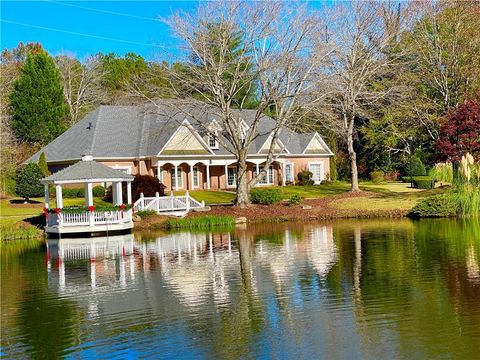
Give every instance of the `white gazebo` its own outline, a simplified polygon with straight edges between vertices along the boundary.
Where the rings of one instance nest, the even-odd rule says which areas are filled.
[[[133,176],[94,161],[92,156],[86,155],[78,162],[41,180],[45,187],[46,233],[53,234],[94,233],[115,232],[133,229],[131,184]],[[77,209],[63,207],[62,188],[66,184],[85,184],[85,208],[78,207]],[[104,182],[112,183],[113,204],[111,208],[96,210],[93,203],[93,184]],[[49,188],[51,184],[55,185],[56,201],[56,207],[53,212],[49,205],[50,201]],[[127,183],[127,198],[125,203],[122,194],[122,182]]]

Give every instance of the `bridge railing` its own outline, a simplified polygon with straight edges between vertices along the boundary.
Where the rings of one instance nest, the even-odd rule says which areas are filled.
[[[204,201],[200,202],[191,197],[187,191],[185,195],[175,196],[172,194],[169,196],[162,196],[161,198],[157,192],[155,197],[144,197],[143,193],[140,194],[140,198],[134,203],[133,207],[135,212],[149,210],[155,211],[159,214],[169,212],[187,212],[191,209],[196,208],[201,208],[205,207]]]

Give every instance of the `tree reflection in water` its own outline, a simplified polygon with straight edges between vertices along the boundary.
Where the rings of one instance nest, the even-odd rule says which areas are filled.
[[[16,357],[60,357],[69,353],[86,357],[206,357],[221,358],[310,356],[316,358],[347,357],[383,357],[387,353],[394,357],[432,357],[445,356],[474,357],[480,336],[479,221],[436,220],[416,222],[405,220],[344,221],[327,224],[270,224],[226,231],[159,234],[140,234],[105,238],[48,240],[48,252],[34,250],[21,254],[2,253],[2,315],[2,351]],[[9,281],[16,274],[18,282]]]

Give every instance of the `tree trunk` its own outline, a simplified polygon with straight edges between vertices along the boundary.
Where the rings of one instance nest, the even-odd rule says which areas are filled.
[[[348,127],[347,136],[347,140],[348,152],[350,160],[351,168],[351,191],[356,192],[356,191],[360,191],[359,187],[358,178],[358,174],[356,158],[356,153],[354,149],[353,142],[353,125],[354,121],[350,119],[350,123]]]
[[[247,178],[247,172],[246,155],[240,154],[237,165],[237,177],[236,206],[244,207],[250,205],[249,190],[249,182]]]

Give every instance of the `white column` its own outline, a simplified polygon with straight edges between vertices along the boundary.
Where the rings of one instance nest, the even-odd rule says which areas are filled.
[[[93,184],[91,183],[85,183],[85,198],[86,206],[92,206],[93,204]]]
[[[286,182],[286,170],[285,172],[286,165],[285,161],[283,161],[282,166],[282,186],[285,186]]]
[[[131,186],[131,182],[127,182],[127,202],[128,204],[132,204],[132,197]]]
[[[260,173],[259,169],[259,165],[257,162],[256,167],[256,174],[258,178],[259,175],[259,171]],[[259,182],[258,180],[256,183],[256,186],[258,186]]]
[[[118,203],[117,199],[118,199],[116,182],[112,182],[112,201],[113,205],[116,205]]]
[[[206,166],[206,175],[207,185],[207,189],[210,189],[210,166],[208,163]]]
[[[117,203],[114,205],[119,205],[123,203],[122,185],[122,183],[120,182],[118,182],[114,185],[116,186],[117,198]]]
[[[45,208],[48,209],[49,209],[49,203],[50,199],[49,190],[49,185],[47,184],[44,185],[45,191]]]
[[[228,187],[228,166],[229,165],[225,164],[225,189],[229,188]]]
[[[85,186],[85,194],[86,206],[93,206],[93,184],[91,183],[86,183]],[[89,226],[94,226],[94,212],[89,212]]]
[[[62,186],[60,185],[56,185],[56,207],[59,208],[63,208],[62,188]]]
[[[171,189],[177,191],[178,189],[178,167],[176,164],[174,167],[175,172],[174,170],[175,181],[175,185],[174,189]]]
[[[161,167],[159,163],[157,165],[157,177],[160,182],[161,182]]]
[[[194,188],[194,180],[193,165],[190,165],[190,188],[188,189],[193,190]]]

